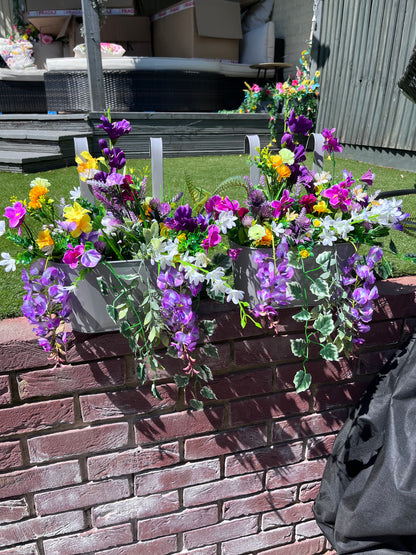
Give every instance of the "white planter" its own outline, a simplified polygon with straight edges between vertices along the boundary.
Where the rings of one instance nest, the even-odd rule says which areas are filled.
[[[74,331],[85,333],[101,333],[105,332],[118,331],[119,327],[109,315],[107,309],[107,305],[113,302],[114,296],[111,292],[105,297],[101,292],[97,278],[101,276],[107,281],[111,283],[116,283],[115,278],[110,270],[102,264],[97,264],[99,265],[86,275],[85,279],[79,281],[76,289],[72,295],[70,303],[72,308],[71,325]],[[151,267],[137,260],[129,261],[114,261],[109,263],[116,273],[122,275],[136,274],[140,269],[143,279],[140,286],[132,290],[133,294],[139,298],[148,290],[147,281],[148,277],[151,273],[148,268]],[[71,269],[68,265],[62,264],[56,264],[56,266],[65,271],[72,283],[77,278],[79,274],[77,269]]]
[[[232,248],[241,248],[242,250],[237,260],[233,262],[233,266],[234,288],[244,291],[244,300],[249,303],[250,307],[253,307],[260,302],[257,296],[257,291],[260,287],[260,283],[256,275],[258,269],[256,264],[253,260],[254,253],[257,251],[269,255],[272,260],[272,248],[262,248],[242,247],[233,243]],[[333,251],[336,256],[340,268],[344,266],[347,260],[355,251],[354,247],[349,243],[339,243],[331,247],[319,246],[314,249],[315,256],[310,258],[305,259],[305,269],[310,270],[317,266],[314,258],[319,254],[328,250]],[[296,270],[292,280],[302,284],[303,274],[301,270]],[[307,290],[307,298],[310,306],[316,304],[315,297]],[[295,300],[284,306],[290,307],[301,306],[302,302],[299,300]]]

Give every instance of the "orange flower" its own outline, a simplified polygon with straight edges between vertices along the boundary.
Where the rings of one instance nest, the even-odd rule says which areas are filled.
[[[46,229],[39,232],[36,242],[40,250],[44,251],[45,252],[50,252],[52,251],[51,247],[53,247],[54,243],[53,239],[52,238],[48,229]]]
[[[36,185],[30,190],[29,195],[30,201],[28,205],[29,208],[37,209],[42,207],[42,197],[45,197],[49,191],[47,188],[41,185]]]
[[[256,242],[256,245],[261,246],[271,246],[272,242],[272,233],[270,229],[266,228],[266,232],[265,234],[261,239]]]
[[[283,165],[280,166],[276,168],[276,170],[279,176],[279,181],[284,178],[286,178],[290,176],[291,175],[291,171],[289,167],[283,164]]]

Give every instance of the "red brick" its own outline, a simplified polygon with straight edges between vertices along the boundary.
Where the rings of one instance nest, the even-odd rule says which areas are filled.
[[[10,388],[9,377],[4,375],[5,376],[0,376],[0,405],[9,404],[11,403],[11,392]]]
[[[3,499],[33,492],[75,484],[81,482],[79,463],[74,461],[70,461],[46,466],[36,467],[25,470],[4,474],[0,476],[0,499]]]
[[[77,534],[70,535],[60,538],[44,541],[44,547],[45,555],[55,555],[58,553],[68,555],[75,555],[83,553],[95,552],[97,550],[132,543],[133,539],[132,532],[130,523],[129,524],[99,530],[93,529]]]
[[[241,338],[249,336],[250,337],[262,335],[264,334],[264,330],[256,327],[251,321],[248,321],[245,329],[242,328],[239,310],[235,310],[234,307],[230,307],[228,306],[226,311],[215,312],[215,316],[216,326],[212,337],[212,341],[222,341]],[[207,311],[208,319],[212,319],[213,312]]]
[[[184,537],[184,547],[190,549],[202,546],[225,541],[245,536],[249,536],[256,533],[258,529],[257,517],[255,516],[236,520],[237,521],[224,521],[210,526],[202,527],[197,530],[185,532]]]
[[[250,365],[274,362],[288,362],[298,360],[292,353],[290,345],[290,337],[287,335],[279,335],[277,336],[268,336],[261,339],[248,339],[235,342],[235,364],[242,367]],[[293,338],[298,337],[293,335]]]
[[[262,530],[267,530],[286,525],[294,524],[315,518],[312,511],[313,503],[297,503],[286,508],[266,513],[262,515]]]
[[[137,422],[136,427],[136,442],[139,444],[150,442],[159,442],[181,437],[188,437],[197,434],[213,431],[221,428],[223,421],[223,408],[216,408],[197,411],[187,411],[163,415],[153,418],[144,419]]]
[[[0,321],[0,367],[3,372],[32,368],[46,367],[50,365],[47,353],[40,347],[30,324],[24,317],[12,319],[7,319]]]
[[[292,534],[292,527],[286,527],[275,530],[265,532],[261,532],[254,535],[246,536],[226,542],[222,544],[222,555],[239,555],[242,553],[249,553],[273,546],[277,546],[291,542]]]
[[[297,540],[300,541],[304,539],[322,535],[322,532],[315,520],[310,520],[310,521],[297,524],[295,530]]]
[[[323,553],[325,546],[325,541],[321,538],[315,538],[311,540],[307,540],[300,542],[293,543],[286,546],[279,547],[264,551],[261,552],[261,555],[315,555],[319,553]],[[324,555],[330,555],[329,553]],[[336,553],[332,554],[336,555]]]
[[[189,550],[179,552],[182,554],[191,555],[217,555],[217,546],[215,545],[211,545],[201,548],[199,548],[195,550]]]
[[[26,434],[31,432],[58,426],[64,423],[74,423],[74,411],[72,399],[63,399],[61,400],[56,400],[27,404],[10,408],[5,408],[1,409],[0,428],[0,434],[4,436],[12,434],[24,433]]]
[[[183,494],[183,504],[188,507],[231,498],[249,494],[256,493],[262,490],[262,473],[242,475],[234,478],[223,479],[219,481],[209,483],[185,488]]]
[[[81,392],[90,390],[107,388],[112,386],[123,385],[125,382],[125,361],[119,358],[110,360],[72,366],[70,365],[65,365],[47,369],[20,373],[17,377],[20,397],[23,399],[40,396],[46,397],[68,393]]]
[[[314,501],[319,493],[321,482],[319,481],[320,482],[316,482],[305,484],[304,484],[300,487],[299,496],[299,501],[303,502]]]
[[[143,387],[133,390],[121,391],[83,396],[80,398],[82,417],[85,422],[121,417],[125,415],[140,414],[147,414],[153,410],[171,407],[174,406],[177,400],[177,390],[176,386],[168,385],[164,386],[162,385],[157,388],[162,399],[156,398],[151,392],[151,387]]]
[[[177,510],[179,507],[179,502],[178,491],[159,494],[143,497],[136,497],[101,505],[92,509],[93,524],[98,527],[102,527],[129,521],[133,518],[144,519]]]
[[[40,517],[29,519],[6,525],[0,527],[0,545],[4,547],[27,542],[35,538],[56,536],[73,532],[80,530],[84,528],[84,517],[82,511],[75,511],[62,514],[57,514],[44,517]]]
[[[307,442],[307,458],[312,459],[320,457],[327,457],[331,453],[334,441],[335,441],[336,437],[335,435],[326,435],[328,436],[323,436],[312,438]]]
[[[40,462],[57,459],[63,457],[81,455],[90,453],[115,450],[127,446],[128,436],[128,423],[118,423],[67,431],[50,435],[32,438],[28,440],[28,445],[31,462]]]
[[[390,320],[382,322],[373,321],[370,325],[370,331],[364,335],[365,345],[370,345],[374,346],[379,345],[385,349],[386,345],[397,344],[401,338],[402,328],[402,319],[398,320]],[[400,317],[403,318],[404,314]]]
[[[216,505],[193,509],[185,509],[178,513],[140,521],[138,525],[138,537],[141,541],[197,529],[199,530],[202,526],[208,526],[218,522],[218,509]]]
[[[39,555],[39,552],[36,544],[34,543],[30,543],[32,544],[19,545],[18,550],[19,548],[18,554],[17,554],[15,546],[10,549],[1,550],[0,553],[2,555]]]
[[[171,468],[164,468],[158,471],[141,473],[135,477],[135,495],[145,495],[158,492],[182,488],[191,484],[200,484],[220,479],[220,460],[212,460],[193,463],[189,463]]]
[[[129,497],[130,493],[128,479],[123,479],[109,480],[92,483],[91,482],[51,491],[36,494],[34,499],[37,513],[39,516],[76,509],[91,507],[95,505],[123,499]]]
[[[352,379],[358,366],[358,358],[347,358],[343,357],[338,361],[332,361],[322,360],[322,359],[310,361],[307,366],[307,370],[312,376],[312,385],[314,386],[318,384],[333,384],[331,383]]]
[[[397,349],[393,349],[379,350],[372,352],[366,352],[360,353],[359,357],[358,374],[361,375],[365,375],[374,374],[378,373],[387,362],[390,359],[395,355]]]
[[[95,552],[95,555],[152,555],[169,553],[177,551],[177,540],[176,536],[165,536],[167,537],[160,538],[146,542],[140,542],[136,541],[131,545],[124,545],[121,547],[116,547],[108,550]]]
[[[0,524],[18,521],[29,516],[29,508],[24,497],[19,499],[8,499],[0,502]]]
[[[232,455],[226,458],[225,467],[225,475],[229,476],[246,473],[258,470],[267,470],[267,469],[298,462],[302,459],[303,449],[303,442],[281,445],[274,445],[266,448],[244,453],[244,456],[238,455]]]
[[[254,397],[240,401],[230,403],[230,421],[232,425],[238,425],[287,416],[308,412],[310,403],[310,393],[306,392],[299,394],[292,392],[287,393],[278,393],[261,397]]]
[[[260,494],[235,500],[229,500],[224,503],[223,508],[223,514],[225,519],[230,519],[238,517],[245,516],[282,508],[294,502],[296,494],[296,487],[295,487],[270,491],[266,491]]]
[[[346,419],[348,414],[348,409],[340,409],[336,410],[328,411],[322,413],[293,418],[279,421],[273,423],[272,440],[273,443],[284,442],[295,439],[301,439],[315,435],[339,431]]]
[[[0,468],[3,470],[14,468],[22,466],[22,458],[20,446],[20,443],[16,441],[17,442],[8,442],[0,443]],[[1,418],[1,412],[0,415]]]
[[[358,402],[361,396],[369,384],[370,377],[368,377],[359,382],[334,384],[329,386],[319,386],[315,393],[314,406],[314,410],[319,411],[350,405]]]
[[[254,392],[257,394],[268,393],[272,391],[273,374],[272,369],[266,368],[248,372],[237,372],[230,375],[219,376],[209,384],[219,400],[234,399],[251,396]]]
[[[145,449],[138,448],[136,449],[118,452],[116,457],[112,454],[102,455],[89,458],[87,463],[89,479],[93,480],[138,473],[146,470],[165,467],[178,463],[180,459],[178,443],[168,443]]]
[[[212,372],[221,371],[228,368],[230,364],[230,346],[227,344],[217,344],[216,347],[218,351],[218,357],[207,357],[203,352],[201,348],[197,348],[193,353],[193,357],[196,358],[197,362],[202,362],[210,368]],[[167,354],[161,357],[161,364],[165,369],[158,371],[158,378],[161,379],[174,376],[177,373],[181,374],[186,365],[182,359],[176,358],[175,359]]]
[[[118,357],[132,354],[127,339],[117,332],[90,334],[85,334],[74,332],[73,333],[68,343],[67,356],[67,361],[73,364],[81,362],[82,363],[90,361]]]
[[[268,472],[266,478],[266,489],[275,489],[280,487],[284,487],[300,483],[300,484],[321,478],[326,464],[326,460],[318,460],[314,461],[304,461],[300,463],[270,470]]]
[[[265,424],[264,426],[256,426],[238,429],[207,436],[200,437],[189,439],[185,441],[185,458],[188,460],[193,460],[213,457],[234,452],[247,450],[265,446],[267,442],[267,432]]]

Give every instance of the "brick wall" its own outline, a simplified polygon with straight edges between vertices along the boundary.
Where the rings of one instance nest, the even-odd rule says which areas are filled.
[[[407,334],[412,333],[416,319],[416,277],[384,282],[373,325],[364,348],[355,360],[336,363],[311,362],[312,390],[297,396],[291,384],[297,366],[288,349],[289,336],[299,333],[288,309],[281,312],[280,338],[272,337],[253,327],[242,331],[236,311],[218,312],[215,339],[222,357],[213,363],[217,401],[208,403],[204,411],[188,413],[182,392],[178,392],[170,377],[178,362],[166,359],[168,371],[161,377],[161,399],[154,399],[148,387],[138,387],[133,360],[124,340],[117,334],[72,337],[69,350],[70,365],[52,369],[23,318],[0,322],[0,554],[46,554],[157,555],[185,553],[202,555],[231,554],[315,555],[329,549],[313,518],[312,507],[328,453],[351,404],[357,400],[371,378]]]

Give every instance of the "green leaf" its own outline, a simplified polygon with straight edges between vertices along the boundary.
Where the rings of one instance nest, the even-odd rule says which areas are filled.
[[[208,399],[217,399],[216,395],[215,394],[209,386],[203,386],[205,387],[201,388],[200,392],[202,396]]]
[[[157,335],[157,330],[154,326],[152,327],[151,327],[148,338],[151,343],[156,339]]]
[[[296,374],[294,378],[293,382],[296,388],[296,392],[301,392],[306,390],[310,387],[312,379],[312,376],[308,373],[303,370],[299,370]]]
[[[166,351],[166,354],[171,357],[175,359],[179,358],[178,357],[177,349],[174,347],[173,346],[169,346]]]
[[[108,287],[102,276],[98,276],[100,277],[97,277],[97,282],[99,286],[100,292],[104,295],[108,295],[109,293]]]
[[[203,332],[208,337],[212,335],[215,329],[216,325],[216,321],[214,320],[202,320],[199,325],[200,328]]]
[[[123,305],[123,306],[119,311],[118,317],[121,321],[122,320],[127,317],[128,311],[129,310],[127,305]]]
[[[325,251],[321,253],[316,257],[316,261],[319,266],[323,266],[329,263],[331,260],[333,256],[333,254],[329,251]]]
[[[207,365],[204,364],[200,365],[196,365],[195,367],[198,372],[200,379],[207,382],[212,381],[213,377],[211,369],[210,369]]]
[[[185,375],[177,374],[174,375],[174,380],[177,386],[180,388],[186,387],[189,383],[189,377]]]
[[[160,394],[157,389],[155,382],[152,383],[151,391],[154,396],[155,397],[160,400],[162,400],[162,398]]]
[[[191,399],[189,403],[190,407],[195,410],[202,410],[204,405],[202,401],[199,401],[195,399]]]
[[[398,250],[395,244],[391,238],[389,245],[390,250],[395,254],[398,254]]]
[[[143,362],[139,362],[136,367],[136,369],[137,375],[141,382],[144,382],[146,378],[146,364]]]
[[[338,361],[339,359],[339,354],[338,350],[334,344],[330,343],[328,343],[320,350],[320,354],[325,360],[334,361]]]
[[[144,326],[148,325],[151,321],[153,316],[152,314],[153,313],[149,311],[146,315],[143,324]]]
[[[131,337],[132,333],[132,330],[130,325],[127,321],[123,321],[122,323],[121,321],[119,328],[120,332],[123,336],[127,338]]]
[[[297,253],[293,252],[294,251],[289,251],[287,256],[289,265],[296,269],[301,269],[302,267],[302,263],[298,257]]]
[[[384,258],[377,264],[375,269],[377,273],[381,278],[382,279],[387,279],[392,276],[392,269],[391,264]]]
[[[217,347],[209,343],[205,345],[204,345],[201,350],[206,356],[219,359],[219,353]]]
[[[295,299],[301,299],[303,296],[303,289],[301,285],[297,282],[291,282],[288,284],[288,288],[290,293],[294,298]]]
[[[296,339],[292,339],[290,340],[292,353],[296,356],[301,357],[305,355],[306,351],[306,342],[303,338],[300,338]]]
[[[220,266],[221,267],[225,270],[231,269],[232,265],[232,262],[231,257],[224,253],[215,253],[211,260],[212,264],[216,267]]]
[[[106,305],[106,306],[108,313],[112,319],[116,322],[117,322],[118,318],[118,312],[115,306],[113,305]]]
[[[300,322],[301,321],[307,321],[311,319],[311,314],[307,309],[303,308],[300,312],[292,316],[292,318],[296,321]]]
[[[318,278],[315,282],[311,284],[310,289],[312,293],[316,296],[318,300],[321,299],[328,298],[330,297],[330,293],[328,285],[325,281],[320,278]]]
[[[314,321],[313,327],[321,334],[325,337],[329,336],[333,332],[335,328],[333,320],[331,314],[322,314]]]

